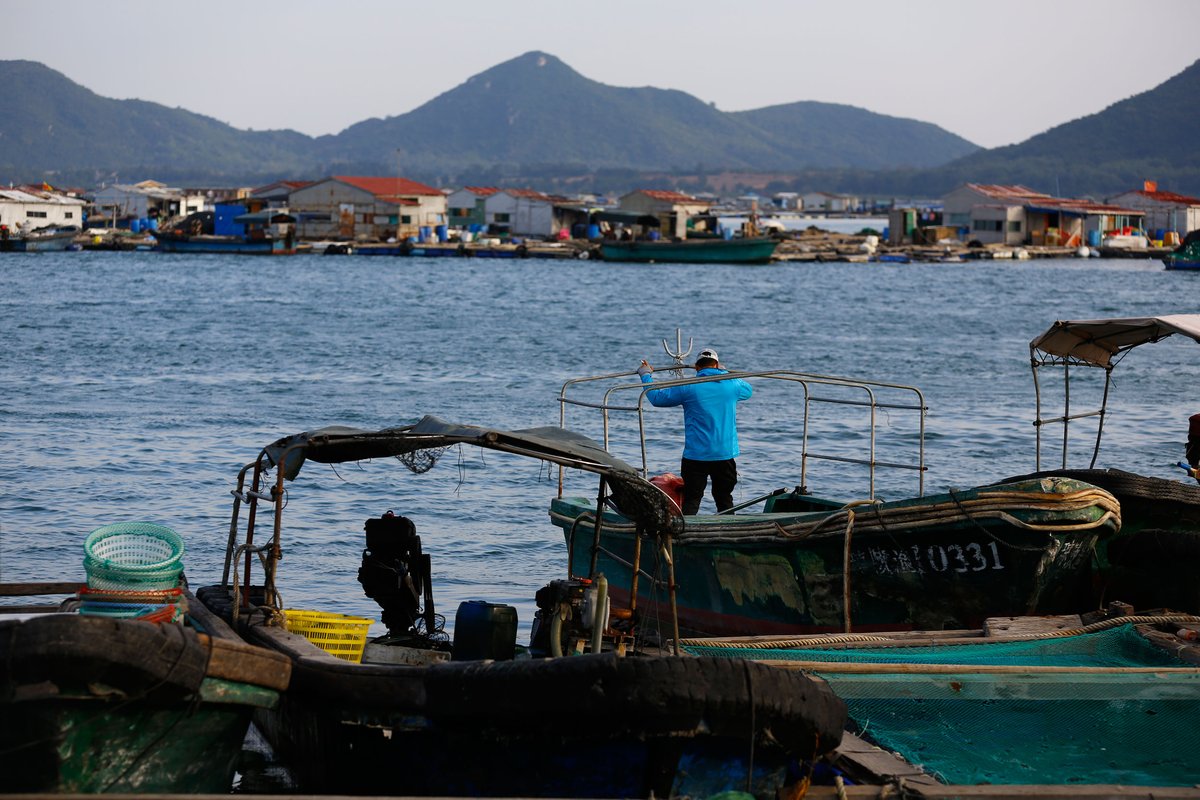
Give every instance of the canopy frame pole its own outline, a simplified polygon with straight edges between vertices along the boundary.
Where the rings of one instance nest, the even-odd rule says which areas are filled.
[[[1034,422],[1035,434],[1035,471],[1041,472],[1041,450],[1042,408],[1039,375],[1039,363],[1033,355],[1033,350],[1031,346],[1031,366],[1035,396],[1035,418]]]
[[[1067,469],[1068,453],[1068,438],[1070,419],[1070,363],[1064,360],[1064,403],[1063,426],[1062,457],[1062,462],[1061,469]]]
[[[595,579],[600,548],[606,484],[606,479],[601,475],[597,496],[597,501],[589,570],[588,579]]]
[[[1103,394],[1100,408],[1098,412],[1097,434],[1089,469],[1094,469],[1098,457],[1104,425],[1111,381],[1112,365],[1110,364],[1105,369],[1105,377]]]
[[[247,464],[239,471],[236,488],[232,493],[235,498],[232,511],[221,583],[222,587],[227,587],[229,583],[231,567],[234,557],[234,553],[237,543],[237,531],[242,501],[244,496],[243,491],[247,472],[255,464]],[[253,498],[246,498],[252,502]]]
[[[247,548],[245,556],[246,561],[244,571],[244,588],[241,599],[243,607],[249,607],[249,593],[251,582],[252,553],[249,548],[253,546],[255,524],[258,502],[258,494],[261,490],[262,464],[261,454],[255,463],[255,467],[251,485],[252,496],[248,515],[245,544]]]
[[[640,573],[640,563],[642,547],[642,538],[645,533],[639,524],[639,529],[634,532],[634,548],[631,574],[629,607],[630,613],[630,625],[629,634],[631,638],[636,638],[637,618],[637,602]]]

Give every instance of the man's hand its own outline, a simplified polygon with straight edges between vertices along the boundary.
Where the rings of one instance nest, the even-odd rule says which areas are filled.
[[[642,376],[647,375],[653,372],[653,369],[646,360],[642,360],[637,370],[637,375]]]

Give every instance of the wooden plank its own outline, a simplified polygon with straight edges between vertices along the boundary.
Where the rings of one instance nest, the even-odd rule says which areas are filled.
[[[1047,616],[994,617],[985,620],[983,628],[986,637],[1025,637],[1076,629],[1084,627],[1080,615],[1071,615]]]
[[[1090,675],[1169,674],[1197,674],[1200,669],[1191,667],[1082,667],[1015,665],[943,664],[838,662],[771,660],[764,659],[757,662],[784,669],[819,672],[830,674],[926,674],[932,675],[947,674],[1017,674],[1040,675],[1045,674]]]
[[[26,582],[24,583],[0,583],[0,596],[27,596],[53,594],[74,594],[87,584],[80,582]]]
[[[280,691],[285,690],[290,682],[291,660],[285,655],[239,641],[214,638],[204,634],[197,634],[201,642],[212,646],[207,672],[210,676],[262,686]]]

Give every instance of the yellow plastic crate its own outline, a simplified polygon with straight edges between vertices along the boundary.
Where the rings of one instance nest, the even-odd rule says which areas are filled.
[[[327,612],[290,609],[284,609],[285,623],[288,631],[302,635],[318,647],[336,657],[355,663],[361,663],[369,628],[373,620],[360,617]]]

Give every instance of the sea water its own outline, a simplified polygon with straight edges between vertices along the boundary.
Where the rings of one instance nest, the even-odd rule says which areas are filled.
[[[83,252],[0,256],[0,581],[83,580],[83,540],[91,530],[111,522],[145,520],[168,524],[186,539],[185,568],[193,587],[221,580],[236,474],[266,445],[283,436],[334,424],[373,429],[410,423],[429,413],[451,421],[506,428],[559,424],[558,390],[569,377],[634,369],[642,358],[669,365],[662,342],[717,348],[725,365],[736,370],[789,369],[917,386],[926,402],[925,492],[975,485],[1034,470],[1034,398],[1028,344],[1055,320],[1196,312],[1197,275],[1165,271],[1159,261],[1086,259],[924,264],[629,265],[586,261],[297,256],[286,258]],[[537,461],[454,447],[427,474],[415,475],[391,460],[334,466],[309,463],[288,490],[278,584],[287,607],[379,616],[357,582],[365,519],[391,510],[412,517],[432,562],[435,608],[451,625],[459,601],[477,599],[516,605],[521,632],[528,633],[536,589],[566,574],[565,543],[546,515],[559,475]],[[1196,412],[1197,344],[1176,338],[1134,350],[1117,371],[1099,464],[1178,479],[1188,416]],[[756,396],[743,405],[737,502],[799,483],[796,434],[803,403],[774,386],[756,383]],[[651,472],[677,471],[683,424],[678,409],[650,409],[656,444]],[[868,491],[858,475],[814,463],[805,480],[816,493],[854,499]],[[889,500],[917,492],[914,474],[881,479],[876,491]],[[1074,437],[1073,466],[1088,466],[1091,439]],[[861,444],[865,427],[834,428],[830,438]],[[880,413],[880,437],[902,424],[902,412]],[[594,497],[595,484],[570,477],[572,491]]]

